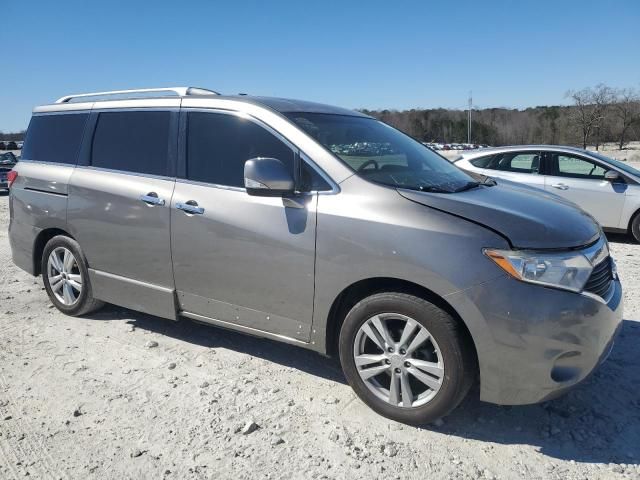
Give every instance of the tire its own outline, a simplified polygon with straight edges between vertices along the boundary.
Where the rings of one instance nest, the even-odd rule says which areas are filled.
[[[468,335],[450,314],[426,300],[409,294],[397,292],[375,294],[360,301],[346,315],[340,332],[339,343],[340,362],[347,381],[362,401],[379,414],[393,420],[412,425],[423,425],[434,421],[450,413],[464,398],[475,380],[477,369],[474,350]],[[386,328],[389,342],[383,345],[393,344],[393,353],[385,352],[372,338],[381,332],[380,325]],[[412,333],[403,341],[406,325]],[[396,382],[395,395],[392,388],[393,378]],[[376,367],[382,373],[371,375]],[[378,342],[383,342],[383,335],[377,335]],[[386,359],[372,363],[374,359],[379,359],[381,355]],[[417,348],[412,345],[421,340]],[[367,380],[362,377],[372,375]]]
[[[84,255],[78,243],[69,237],[58,235],[49,240],[45,246],[41,261],[41,268],[44,286],[51,301],[56,308],[67,315],[76,316],[87,314],[100,308],[105,304],[101,301],[93,298],[86,260]],[[71,254],[73,258],[66,262],[67,252]]]
[[[630,228],[632,236],[633,236],[636,242],[640,243],[640,213],[639,211],[634,217],[631,223],[631,228]]]

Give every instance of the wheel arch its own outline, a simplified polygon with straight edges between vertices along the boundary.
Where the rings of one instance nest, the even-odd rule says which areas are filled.
[[[629,235],[634,236],[633,233],[633,224],[636,219],[640,216],[640,207],[638,207],[632,214],[629,219],[627,227],[627,231]]]
[[[477,347],[468,327],[456,310],[441,296],[421,285],[409,281],[391,277],[377,277],[360,280],[343,289],[333,302],[327,319],[325,345],[327,355],[334,357],[337,353],[338,338],[342,324],[347,313],[355,304],[367,297],[377,293],[392,291],[412,294],[430,302],[448,312],[461,326],[470,345],[473,349],[473,353],[477,366],[478,360]]]
[[[54,228],[48,228],[41,231],[37,236],[34,242],[33,253],[33,267],[34,275],[37,276],[41,274],[41,270],[42,256],[46,245],[49,240],[54,237],[60,235],[66,236],[75,240],[75,238],[68,232],[60,228]]]

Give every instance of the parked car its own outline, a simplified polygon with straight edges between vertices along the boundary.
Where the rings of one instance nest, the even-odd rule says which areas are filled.
[[[11,152],[7,152],[0,155],[0,189],[9,189],[9,181],[8,179],[9,173],[13,168],[17,162],[17,157]]]
[[[573,202],[590,214],[608,231],[631,234],[636,240],[640,241],[640,171],[625,163],[607,157],[601,154],[577,148],[546,145],[532,145],[530,146],[516,146],[485,149],[479,152],[464,152],[454,163],[462,169],[526,184],[553,192]]]
[[[158,97],[108,101],[109,93],[91,94],[93,103],[66,104],[74,95],[34,109],[22,155],[11,176],[9,235],[14,263],[33,275],[41,275],[51,303],[68,315],[85,315],[107,302],[173,320],[185,318],[268,338],[339,357],[347,381],[363,401],[381,415],[410,424],[428,423],[454,410],[479,378],[481,400],[502,404],[524,404],[548,400],[576,386],[606,357],[622,321],[622,290],[606,240],[596,222],[569,202],[550,201],[544,191],[501,182],[479,181],[403,133],[359,112],[302,101],[250,96],[226,96],[187,87],[156,90]]]

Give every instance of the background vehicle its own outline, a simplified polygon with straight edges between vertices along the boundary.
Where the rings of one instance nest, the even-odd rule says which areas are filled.
[[[529,145],[492,148],[463,153],[459,159],[455,160],[455,164],[464,170],[522,183],[549,191],[573,202],[595,218],[606,230],[631,234],[640,242],[640,172],[629,165],[594,152],[571,147],[563,147],[547,145]]]
[[[13,168],[17,162],[17,158],[12,152],[7,152],[0,155],[0,189],[7,189],[9,185],[8,182],[8,174]]]
[[[41,274],[50,302],[68,315],[83,315],[108,302],[173,320],[187,318],[339,356],[346,378],[360,398],[378,413],[405,423],[422,424],[454,410],[479,376],[481,400],[518,405],[549,399],[580,383],[599,363],[612,344],[622,318],[622,290],[600,226],[568,202],[553,202],[536,190],[492,182],[480,182],[408,136],[366,115],[335,107],[296,100],[243,96],[224,96],[202,89],[180,87],[69,96],[34,110],[22,156],[11,177],[9,237],[15,264],[33,275]],[[156,98],[112,99],[118,94],[157,93]]]

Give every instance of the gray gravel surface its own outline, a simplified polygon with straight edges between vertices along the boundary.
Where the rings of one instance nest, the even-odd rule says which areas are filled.
[[[8,198],[0,194],[0,445],[0,478],[105,479],[144,478],[334,479],[477,478],[588,479],[640,478],[640,279],[640,247],[624,237],[614,237],[612,245],[626,289],[625,326],[610,358],[589,380],[564,398],[540,405],[517,407],[500,407],[479,402],[477,389],[444,421],[426,428],[407,427],[378,416],[361,403],[346,384],[336,362],[301,349],[184,321],[176,323],[111,306],[87,318],[66,317],[50,306],[41,282],[12,266],[7,234]]]

